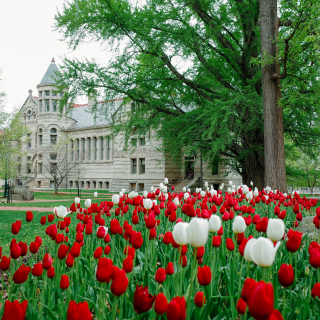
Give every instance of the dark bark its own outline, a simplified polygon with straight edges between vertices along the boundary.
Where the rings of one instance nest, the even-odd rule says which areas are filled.
[[[265,170],[265,185],[283,192],[287,192],[285,165],[284,146],[283,123],[283,114],[282,109],[278,103],[280,96],[280,79],[272,79],[272,76],[280,71],[276,59],[277,50],[276,43],[278,32],[277,0],[260,0],[260,21],[261,43],[261,53],[263,61],[268,59],[268,63],[263,63],[262,70],[262,86],[264,114],[264,148]]]

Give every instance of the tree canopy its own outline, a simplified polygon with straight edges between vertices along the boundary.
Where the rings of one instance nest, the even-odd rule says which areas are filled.
[[[128,141],[133,125],[143,135],[148,133],[150,129],[156,129],[164,151],[179,162],[182,153],[196,154],[201,151],[204,159],[210,163],[221,153],[231,168],[239,173],[247,185],[252,179],[259,188],[264,187],[264,148],[261,72],[261,64],[268,63],[269,57],[260,57],[259,0],[236,0],[218,1],[196,0],[152,0],[137,2],[122,0],[72,0],[65,5],[63,11],[56,14],[56,29],[60,31],[69,45],[75,49],[82,41],[98,41],[113,48],[116,53],[108,65],[99,65],[95,61],[66,59],[57,80],[62,88],[69,88],[69,93],[64,98],[73,100],[78,95],[89,95],[98,90],[104,100],[122,97],[140,104],[122,125],[114,125],[114,133],[122,131]],[[284,132],[299,144],[307,145],[318,140],[319,94],[319,82],[317,75],[319,68],[318,42],[319,38],[318,0],[302,1],[284,1],[280,2],[279,53],[277,57],[281,66],[282,92],[281,106],[284,112]]]

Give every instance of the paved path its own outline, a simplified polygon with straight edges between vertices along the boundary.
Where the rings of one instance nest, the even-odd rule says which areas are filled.
[[[26,207],[8,206],[0,206],[0,213],[2,210],[19,211],[35,211],[46,212],[50,212],[52,213],[53,208],[37,207]]]

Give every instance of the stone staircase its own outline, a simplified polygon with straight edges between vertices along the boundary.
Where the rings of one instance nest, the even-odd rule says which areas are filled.
[[[172,181],[171,185],[174,185],[175,189],[174,191],[177,193],[182,192],[184,187],[187,189],[192,187],[191,186],[199,179],[197,178],[192,178],[194,179],[175,180]]]

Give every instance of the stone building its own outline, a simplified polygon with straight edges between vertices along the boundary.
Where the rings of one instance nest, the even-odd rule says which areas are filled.
[[[184,187],[190,187],[198,183],[200,175],[200,157],[190,158],[185,158],[185,165],[182,169],[177,167],[163,153],[157,150],[159,143],[153,135],[146,137],[139,137],[133,133],[131,140],[133,146],[128,150],[124,150],[123,138],[119,135],[112,139],[110,128],[111,121],[120,121],[124,113],[128,114],[136,105],[132,103],[126,103],[121,99],[97,103],[95,112],[92,112],[93,103],[89,99],[88,104],[70,106],[59,112],[59,101],[64,94],[57,91],[53,77],[57,67],[53,59],[38,86],[38,97],[33,96],[31,89],[29,95],[20,110],[21,117],[30,130],[22,143],[22,147],[27,157],[21,160],[20,177],[24,184],[34,188],[54,188],[53,173],[60,170],[64,176],[60,188],[78,188],[95,190],[106,189],[117,191],[122,189],[139,191],[148,190],[152,185],[156,186],[166,178],[180,190]],[[203,164],[203,180],[215,185],[216,190],[221,181],[225,183],[231,180],[236,184],[241,184],[241,178],[236,175],[226,175],[226,167],[208,168]],[[108,103],[108,113],[104,114],[104,107]]]

